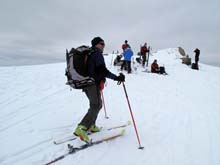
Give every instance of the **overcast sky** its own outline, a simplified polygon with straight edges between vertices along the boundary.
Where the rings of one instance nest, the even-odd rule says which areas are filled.
[[[78,46],[82,44],[90,45],[91,39],[96,36],[102,37],[106,43],[106,52],[111,52],[115,50],[121,51],[121,44],[127,39],[135,52],[139,51],[140,45],[146,42],[155,50],[182,46],[190,56],[194,57],[193,50],[198,47],[201,51],[201,61],[220,65],[220,9],[220,0],[187,0],[183,1],[177,0],[114,0],[109,1],[101,0],[23,0],[0,0],[0,65],[7,61],[4,59],[10,60],[10,57],[17,57],[17,59],[31,58],[35,59],[39,58],[46,61],[52,58],[56,60],[65,59],[65,48],[69,48]]]

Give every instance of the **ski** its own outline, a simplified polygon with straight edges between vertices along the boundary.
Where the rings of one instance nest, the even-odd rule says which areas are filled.
[[[74,135],[69,135],[71,136],[64,137],[53,141],[54,144],[57,145],[65,143],[70,141],[77,140],[75,139],[79,138]],[[103,130],[109,131],[120,128],[123,128],[128,126],[131,125],[131,121],[129,121],[126,123],[121,125],[110,127],[106,129]],[[91,135],[89,134],[93,134],[89,132],[88,134]],[[102,133],[102,130],[101,131]]]
[[[62,155],[47,163],[44,165],[49,165],[58,161],[62,159],[71,154],[73,154],[77,152],[85,149],[90,147],[101,143],[110,141],[119,137],[123,136],[125,132],[125,129],[122,129],[120,132],[114,135],[106,137],[96,141],[92,141],[89,143],[84,144],[78,147],[74,147],[74,146],[70,144],[66,145],[68,146],[68,151],[67,153]]]
[[[78,139],[77,138],[74,134],[69,136],[68,136],[61,139],[55,140],[52,142],[56,145],[62,144],[69,141],[71,141]]]

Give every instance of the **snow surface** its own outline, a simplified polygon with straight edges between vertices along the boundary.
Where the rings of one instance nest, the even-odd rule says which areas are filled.
[[[71,155],[54,164],[61,165],[79,164],[82,165],[113,165],[111,164],[141,165],[145,164],[152,165],[220,165],[220,68],[200,64],[200,70],[193,70],[188,66],[181,64],[180,55],[175,48],[155,52],[150,58],[150,63],[156,58],[160,65],[165,65],[168,75],[166,76],[143,72],[143,68],[135,64],[138,69],[132,74],[126,74],[126,80],[125,84],[131,105],[141,141],[141,145],[145,147],[143,151],[138,149],[138,144],[133,125],[126,128],[126,132],[124,136],[109,142],[106,142]],[[71,92],[69,87],[65,85],[66,79],[64,75],[65,63],[29,66],[9,67],[0,67],[0,148],[0,165],[35,165],[44,164],[53,159],[67,152],[67,143],[55,146],[52,140],[65,136],[71,135],[76,126],[86,112],[88,107],[88,101],[84,93],[80,90],[72,90]],[[97,125],[108,127],[126,122],[131,119],[124,91],[122,85],[118,86],[116,82],[108,80],[104,92],[106,106],[109,119],[105,119],[103,109],[100,113],[97,121]],[[108,68],[113,72],[118,74],[119,68],[111,66],[112,60],[115,55],[105,56]],[[102,132],[98,134],[91,135],[92,139],[97,139],[119,131],[118,129],[111,132]],[[83,144],[80,140],[69,142],[75,146]]]

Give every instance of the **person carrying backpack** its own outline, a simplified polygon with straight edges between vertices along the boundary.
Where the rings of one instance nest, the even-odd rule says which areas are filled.
[[[146,58],[147,60],[146,54],[149,50],[148,51],[147,44],[146,42],[141,48],[140,52],[143,60],[142,63],[143,68],[145,66]]]
[[[131,73],[131,59],[133,55],[133,50],[132,52],[131,47],[130,49],[129,47],[125,49],[123,53],[124,58],[123,63],[121,66],[121,70],[123,70],[124,67],[127,69],[128,73]]]
[[[117,76],[109,71],[106,67],[103,55],[103,51],[105,46],[104,40],[103,39],[99,37],[95,37],[91,42],[92,45],[90,57],[89,55],[88,60],[88,76],[94,78],[95,82],[95,84],[85,87],[82,89],[85,93],[89,101],[90,105],[88,111],[76,128],[74,132],[74,134],[80,138],[82,140],[88,143],[90,142],[90,140],[87,134],[87,131],[94,132],[99,132],[100,128],[96,126],[96,120],[99,112],[102,107],[101,92],[101,90],[103,90],[106,77],[119,82],[123,82],[125,81],[125,77],[121,72],[119,76]]]
[[[122,43],[122,47],[123,51],[124,52],[126,48],[130,48],[130,45],[129,45],[127,40],[126,39],[123,45]]]

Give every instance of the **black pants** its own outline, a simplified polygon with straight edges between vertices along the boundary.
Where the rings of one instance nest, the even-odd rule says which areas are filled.
[[[89,107],[88,111],[80,123],[80,125],[82,125],[86,127],[88,130],[93,124],[94,126],[99,112],[102,107],[102,102],[101,95],[100,91],[96,85],[92,85],[92,86],[87,87],[83,89],[83,93],[84,91],[86,95],[89,100],[90,107]]]
[[[127,66],[128,71],[127,69],[128,73],[131,73],[131,61],[126,61],[127,65]]]
[[[131,73],[131,61],[123,61],[122,65],[121,66],[121,70],[123,70],[125,68],[126,71],[127,69],[128,73]]]
[[[159,73],[162,74],[167,73],[165,71],[165,67],[160,67]]]
[[[144,54],[142,54],[142,60],[143,58],[142,65],[143,66],[145,66],[146,58],[146,53]]]

